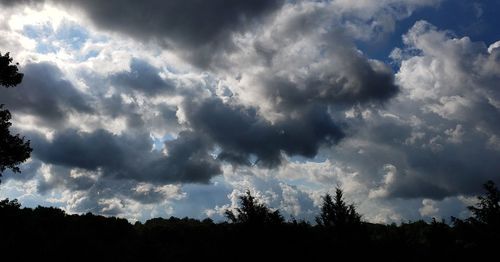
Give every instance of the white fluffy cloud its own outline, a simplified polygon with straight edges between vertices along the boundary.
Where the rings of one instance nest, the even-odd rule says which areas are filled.
[[[459,38],[424,21],[419,21],[403,36],[405,47],[398,50],[400,67],[395,76],[402,91],[382,109],[355,107],[349,110],[345,116],[350,119],[359,119],[357,135],[347,139],[333,152],[332,156],[342,159],[359,172],[359,177],[365,183],[379,183],[378,187],[372,190],[370,196],[415,198],[420,197],[430,197],[434,199],[476,192],[483,182],[496,176],[494,172],[500,167],[495,159],[498,155],[496,143],[500,127],[495,119],[499,119],[500,115],[498,100],[499,91],[496,84],[500,79],[498,58],[500,53],[495,44],[488,46],[481,42],[474,42],[467,37]],[[391,163],[389,171],[386,163]]]

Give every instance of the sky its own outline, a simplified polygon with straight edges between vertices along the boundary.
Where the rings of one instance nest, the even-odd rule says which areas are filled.
[[[160,216],[224,219],[224,211],[238,206],[238,197],[248,190],[269,207],[280,210],[285,217],[314,221],[324,194],[334,192],[336,186],[342,186],[348,202],[353,203],[365,221],[380,223],[398,223],[411,220],[470,216],[467,210],[487,180],[500,181],[500,6],[498,0],[216,0],[208,1],[186,0],[105,1],[93,0],[0,0],[0,53],[9,52],[24,74],[23,82],[15,88],[0,88],[0,102],[13,113],[11,132],[21,134],[31,141],[33,151],[30,159],[21,166],[22,173],[4,172],[0,186],[0,198],[17,198],[23,206],[57,206],[69,213],[93,213],[141,221]]]

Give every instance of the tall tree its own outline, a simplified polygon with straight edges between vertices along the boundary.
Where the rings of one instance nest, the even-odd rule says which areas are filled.
[[[357,213],[353,204],[348,204],[344,201],[343,192],[341,188],[337,186],[334,199],[330,194],[326,194],[323,198],[323,202],[320,215],[316,217],[316,221],[320,226],[327,227],[335,227],[339,228],[353,226],[361,224],[361,215]]]
[[[9,130],[9,128],[12,124],[10,123],[11,115],[9,111],[3,108],[3,104],[0,104],[0,177],[6,169],[10,169],[14,172],[20,172],[19,165],[28,159],[32,150],[30,146],[30,140],[26,141],[18,134],[12,135]],[[17,64],[12,64],[12,59],[8,52],[4,55],[0,54],[0,85],[6,87],[6,88],[13,87],[21,83],[24,74],[18,72]]]

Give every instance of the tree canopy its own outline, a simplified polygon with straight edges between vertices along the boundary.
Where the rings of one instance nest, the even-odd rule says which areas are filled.
[[[240,196],[240,207],[236,208],[236,213],[228,209],[225,213],[226,216],[231,222],[250,225],[262,225],[266,224],[271,225],[280,224],[284,222],[284,218],[280,214],[279,210],[274,211],[270,210],[267,206],[257,201],[254,196],[251,195],[250,191],[246,191],[245,195]]]
[[[500,223],[500,191],[492,180],[486,182],[483,186],[485,190],[485,195],[478,196],[478,203],[474,206],[469,206],[468,208],[474,216],[472,220],[479,223],[498,226]]]
[[[11,117],[11,113],[0,104],[0,177],[6,169],[10,169],[14,172],[20,172],[19,165],[28,159],[32,151],[29,140],[27,141],[18,134],[12,135],[9,129],[12,124],[10,121]],[[12,64],[12,59],[8,52],[4,55],[0,54],[0,85],[9,88],[20,84],[23,78],[23,74],[18,72],[17,64]]]
[[[18,68],[17,65],[19,64],[12,64],[13,58],[10,57],[10,53],[7,53],[3,55],[0,52],[0,85],[9,88],[7,87],[12,87],[16,86],[21,83],[24,75],[23,74],[18,72]]]

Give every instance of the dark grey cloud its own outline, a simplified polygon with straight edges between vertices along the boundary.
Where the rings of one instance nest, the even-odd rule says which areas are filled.
[[[354,55],[349,59],[345,59],[345,66],[340,72],[330,71],[326,68],[324,71],[310,76],[302,81],[298,82],[293,81],[289,78],[272,75],[264,75],[262,79],[266,95],[278,109],[289,111],[316,104],[321,104],[341,106],[349,106],[357,103],[376,102],[378,103],[386,101],[398,93],[399,87],[395,84],[393,72],[389,70],[379,71],[375,70],[371,64],[363,57]]]
[[[410,121],[410,116],[406,119],[399,119],[394,116],[383,116],[373,112],[370,118],[360,122],[350,122],[351,129],[359,130],[338,147],[333,148],[331,158],[348,165],[359,172],[357,178],[364,184],[382,188],[384,192],[381,197],[393,199],[398,198],[407,199],[422,198],[441,199],[462,194],[473,195],[480,193],[482,183],[488,180],[500,181],[496,171],[500,169],[500,163],[498,159],[498,150],[484,146],[489,140],[483,135],[474,134],[474,128],[465,127],[463,141],[457,142],[451,142],[444,132],[455,127],[455,123],[441,118],[426,117],[425,124],[414,125]],[[401,106],[408,108],[412,102],[402,100],[402,104],[390,105],[391,111],[400,110],[398,115],[403,116],[407,114],[413,115],[418,109],[406,111]],[[395,167],[394,175],[387,179],[386,164]]]
[[[56,65],[45,62],[40,63],[28,64],[21,69],[25,76],[21,84],[15,89],[0,89],[0,103],[8,105],[6,106],[15,112],[20,112],[38,117],[40,122],[36,124],[56,126],[63,125],[67,118],[68,114],[73,112],[90,114],[95,113],[92,104],[94,99],[75,88],[71,82],[67,80],[62,72]]]
[[[9,170],[4,171],[3,175],[3,179],[4,181],[8,181],[9,179],[13,179],[21,181],[26,182],[35,178],[37,174],[37,170],[42,166],[42,162],[40,161],[35,160],[31,159],[31,160],[23,164],[20,168],[23,175],[20,175]]]
[[[149,134],[135,133],[116,135],[104,130],[97,130],[91,133],[78,131],[69,129],[59,132],[54,135],[53,139],[49,141],[42,137],[35,135],[29,136],[35,149],[33,153],[34,157],[46,163],[69,168],[78,168],[91,171],[101,171],[103,176],[114,179],[133,180],[142,182],[163,183],[208,183],[212,177],[221,173],[219,165],[210,154],[211,144],[202,137],[190,132],[181,132],[177,139],[166,142],[167,156],[158,151],[152,150],[152,142]]]
[[[132,129],[140,129],[144,127],[145,122],[143,116],[140,112],[140,106],[136,103],[129,103],[125,102],[122,96],[118,93],[112,95],[108,97],[99,95],[96,96],[99,102],[96,106],[99,109],[96,109],[96,115],[105,116],[114,119],[121,117],[125,117],[127,128]]]
[[[137,159],[138,155],[134,155],[134,152],[146,152],[149,148],[147,139],[130,139],[126,141],[127,137],[123,137],[122,141],[116,136],[104,130],[97,130],[91,133],[83,132],[79,132],[76,130],[65,130],[57,134],[52,141],[48,141],[43,138],[37,138],[33,139],[33,147],[37,149],[32,153],[35,157],[47,163],[72,167],[76,167],[91,170],[96,170],[97,168],[106,166],[112,169],[121,169],[127,162],[133,159]]]
[[[125,1],[113,0],[109,1],[89,0],[74,0],[72,1],[55,1],[67,5],[74,5],[84,10],[94,23],[101,28],[126,34],[140,40],[147,41],[152,40],[176,49],[185,50],[184,56],[196,64],[202,66],[208,66],[213,58],[220,54],[234,49],[232,34],[243,32],[253,24],[267,14],[276,10],[283,4],[284,0],[214,0],[210,1],[188,0],[175,0],[167,1],[157,0],[135,1]]]
[[[126,32],[136,36],[143,37],[172,36],[182,43],[195,46],[202,45],[206,42],[216,41],[217,37],[224,36],[230,31],[237,30],[253,19],[273,10],[281,5],[283,1],[256,0],[250,1],[246,0],[224,1],[220,0],[210,1],[185,0],[181,1],[174,0],[170,1],[148,0],[139,2],[135,1],[120,1],[116,0],[106,1],[89,0],[81,1],[75,0],[70,2],[80,6],[92,17],[95,22],[103,27]]]
[[[161,120],[165,122],[165,124],[171,128],[176,129],[181,127],[178,120],[177,113],[177,109],[179,109],[175,106],[164,105],[166,104],[159,106],[160,113],[159,115]],[[159,121],[154,121],[157,122]]]
[[[416,148],[406,149],[406,153],[408,158],[408,164],[412,171],[407,174],[403,175],[394,187],[392,196],[409,198],[416,197],[426,197],[436,199],[441,199],[447,196],[451,196],[461,194],[473,195],[479,193],[482,189],[481,185],[488,180],[492,180],[500,184],[500,177],[498,177],[497,170],[500,170],[499,155],[497,151],[483,147],[486,141],[478,137],[471,137],[472,139],[459,144],[449,144],[443,147],[443,149],[436,152],[428,149],[418,149]]]
[[[167,171],[169,172],[168,179],[175,181],[190,183],[195,182],[208,183],[211,177],[222,173],[219,162],[215,161],[213,156],[209,154],[212,150],[213,146],[204,136],[188,131],[184,131],[179,133],[178,137],[174,140],[168,141],[165,144],[168,153],[166,160],[158,159],[148,166],[145,171],[154,174],[158,174]]]
[[[156,68],[145,61],[135,58],[130,61],[130,71],[121,72],[111,75],[110,79],[112,83],[120,88],[127,88],[139,91],[151,96],[153,95],[172,92],[175,88],[175,84],[173,81],[166,79],[165,80],[160,77],[160,69]]]
[[[193,129],[211,138],[223,150],[219,156],[221,159],[240,164],[249,164],[250,156],[255,156],[259,165],[270,167],[275,167],[281,163],[282,152],[290,156],[297,155],[309,157],[315,156],[320,146],[325,145],[333,145],[344,136],[340,127],[335,123],[323,107],[311,107],[296,115],[287,117],[274,123],[269,122],[259,115],[256,109],[224,103],[219,98],[213,98],[197,103],[188,102],[184,106],[188,120]]]
[[[67,189],[73,191],[84,191],[91,190],[95,186],[97,181],[92,177],[83,175],[79,176],[71,176],[71,169],[63,166],[56,166],[51,166],[50,171],[44,171],[46,172],[50,172],[50,176],[45,178],[42,176],[47,174],[41,174],[41,169],[38,170],[37,175],[38,180],[37,189],[38,192],[44,194],[49,193],[53,190],[58,188],[61,189]]]
[[[405,156],[407,163],[392,162],[398,166],[398,172],[394,182],[387,187],[387,197],[394,198],[394,197],[407,199],[422,197],[441,200],[446,197],[460,195],[475,195],[481,192],[481,184],[488,180],[492,180],[499,184],[500,180],[496,172],[500,167],[498,160],[498,155],[495,151],[486,149],[477,142],[456,146],[446,146],[441,152],[434,152],[430,149],[414,148],[400,148],[396,151]],[[470,150],[463,150],[461,146],[467,146]]]
[[[0,4],[8,7],[23,4],[39,4],[45,2],[53,2],[81,9],[89,16],[92,22],[103,29],[128,35],[145,42],[154,41],[164,46],[181,51],[183,57],[201,67],[209,67],[213,61],[224,54],[235,50],[235,46],[232,38],[234,33],[242,33],[259,22],[267,15],[279,9],[286,0],[214,0],[210,1],[188,0],[148,0],[140,1],[128,0],[124,1],[120,0],[101,1],[97,0],[23,0],[19,1],[7,0],[0,0]]]

